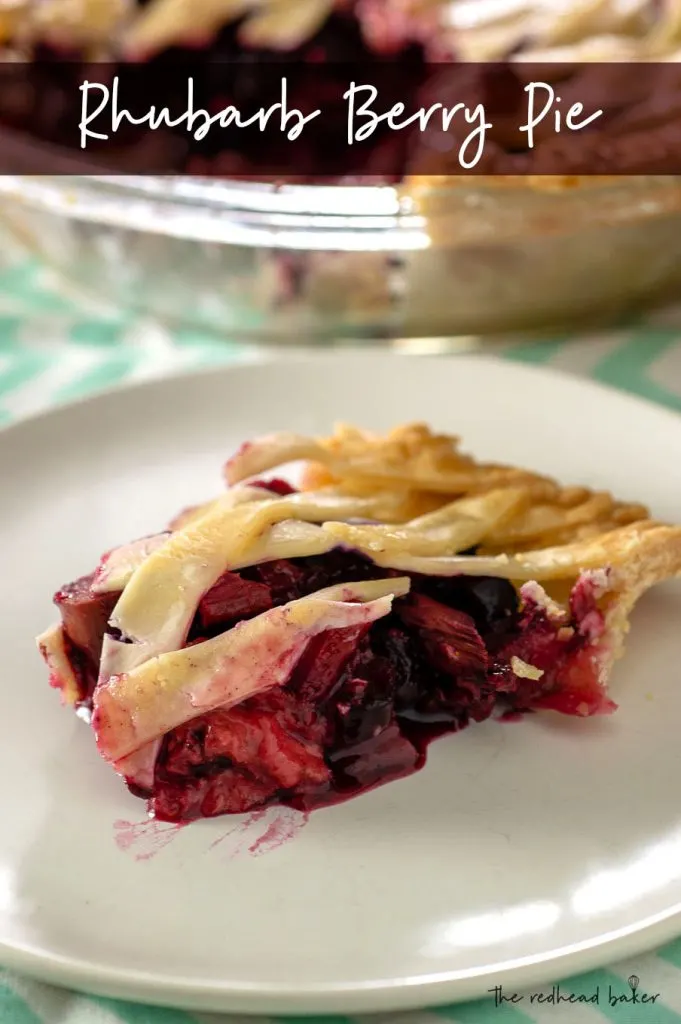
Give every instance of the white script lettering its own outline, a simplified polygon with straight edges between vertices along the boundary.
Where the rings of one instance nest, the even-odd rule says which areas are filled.
[[[527,134],[529,148],[533,150],[535,143],[535,130],[551,112],[554,116],[554,133],[561,133],[563,122],[563,116],[561,111],[557,106],[561,101],[561,97],[556,95],[554,89],[549,84],[540,82],[532,82],[526,86],[524,91],[528,94],[527,123],[520,127],[520,131]],[[577,131],[592,123],[603,114],[603,110],[599,110],[578,123],[577,118],[584,113],[583,103],[575,103],[570,108],[564,120],[569,131]],[[536,109],[536,95],[538,90],[544,90],[545,98],[543,109],[537,114]]]
[[[371,85],[358,85],[353,82],[343,97],[347,102],[347,137],[348,145],[364,141],[372,136],[379,124],[384,123],[393,131],[399,131],[417,123],[420,132],[425,132],[431,124],[432,119],[438,114],[442,133],[450,132],[456,116],[461,113],[468,125],[478,124],[461,143],[459,151],[459,164],[468,170],[476,165],[483,155],[487,130],[493,126],[485,120],[485,109],[481,103],[471,110],[462,102],[448,108],[439,102],[427,108],[423,107],[405,117],[406,105],[401,102],[395,104],[387,111],[378,114],[372,107],[378,99],[378,89]],[[467,147],[477,139],[477,147],[471,159],[466,159]],[[362,94],[367,97],[357,105]],[[357,123],[360,118],[365,120],[361,125]]]
[[[187,130],[197,142],[205,139],[214,124],[224,128],[234,125],[240,129],[257,125],[261,132],[265,132],[271,119],[279,113],[279,129],[291,141],[298,139],[308,123],[321,114],[321,109],[306,115],[297,108],[288,109],[288,86],[286,77],[281,80],[281,100],[267,109],[261,108],[249,117],[244,117],[238,108],[230,106],[212,115],[203,108],[195,109],[194,80],[190,76],[187,83],[187,108],[174,119],[168,107],[162,107],[159,111],[154,105],[138,118],[119,105],[119,77],[114,77],[111,89],[103,84],[85,81],[80,87],[81,96],[80,147],[85,150],[89,139],[107,140],[118,131],[124,121],[133,125],[148,124],[152,131],[164,125],[171,128],[186,124]],[[110,134],[95,131],[88,126],[108,109],[110,114]],[[90,91],[98,91],[98,104],[95,109],[90,109]]]

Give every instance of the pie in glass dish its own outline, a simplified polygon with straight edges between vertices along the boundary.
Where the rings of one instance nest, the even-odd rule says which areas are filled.
[[[139,92],[175,113],[188,109],[187,76],[191,71],[192,109],[216,112],[232,105],[250,115],[281,100],[281,68],[287,69],[287,106],[311,113],[311,96],[324,114],[295,148],[283,133],[250,134],[216,131],[195,138],[182,119],[157,123],[152,137],[143,120],[116,130],[115,146],[108,134],[90,133],[86,147],[96,166],[107,160],[129,173],[162,173],[286,183],[410,183],[414,176],[458,178],[463,170],[457,147],[445,146],[422,132],[397,133],[384,125],[366,139],[361,160],[347,152],[347,113],[338,100],[358,74],[376,79],[384,112],[409,97],[415,109],[434,103],[478,105],[482,97],[492,116],[485,158],[477,170],[486,176],[581,179],[592,174],[651,172],[641,154],[640,131],[661,131],[678,112],[678,102],[664,118],[649,95],[655,88],[664,88],[665,110],[679,83],[626,74],[630,61],[676,63],[681,55],[681,18],[678,4],[669,0],[568,0],[559,4],[544,0],[188,0],[13,0],[0,4],[0,48],[5,64],[0,92],[0,127],[60,149],[82,149],[80,133],[73,130],[82,118],[83,83],[121,77],[121,109],[136,105]],[[620,63],[611,74],[596,72],[596,80],[578,78],[560,92],[564,110],[574,100],[595,110],[617,97],[606,148],[602,147],[603,124],[576,156],[545,122],[541,127],[542,161],[530,160],[519,126],[527,114],[524,76],[544,82],[547,70],[522,70],[530,61],[554,65]],[[519,74],[461,76],[450,69],[460,63],[511,63]],[[397,64],[397,75],[385,70]]]
[[[642,505],[615,500],[610,494],[558,483],[528,470],[478,461],[461,451],[459,440],[411,423],[382,436],[342,424],[325,440],[281,433],[244,445],[225,465],[226,492],[212,502],[183,511],[163,532],[108,551],[91,574],[65,586],[54,596],[61,620],[37,639],[60,698],[90,723],[99,752],[157,819],[183,822],[280,803],[304,810],[326,805],[411,773],[423,765],[430,740],[485,719],[545,710],[576,716],[606,715],[617,709],[609,690],[610,669],[622,650],[632,608],[644,590],[681,572],[681,527],[656,522]],[[301,463],[297,488],[281,478],[282,467]]]

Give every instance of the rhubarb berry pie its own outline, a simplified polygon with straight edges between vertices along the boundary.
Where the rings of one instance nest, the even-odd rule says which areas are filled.
[[[643,591],[660,581],[681,574],[681,527],[656,522],[644,508],[583,487],[566,487],[531,471],[477,461],[461,451],[458,440],[416,423],[380,436],[344,425],[326,440],[281,433],[247,444],[225,465],[226,492],[212,502],[183,511],[164,531],[107,552],[91,574],[63,587],[54,597],[61,619],[37,641],[62,699],[90,723],[99,752],[157,819],[182,822],[280,803],[304,810],[335,802],[412,772],[423,765],[430,740],[487,718],[544,710],[582,717],[610,713],[617,708],[607,688],[613,662],[621,652],[631,609]],[[296,488],[282,478],[283,467],[301,463]]]

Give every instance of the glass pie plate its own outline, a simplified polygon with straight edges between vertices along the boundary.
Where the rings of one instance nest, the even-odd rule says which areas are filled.
[[[681,298],[681,177],[629,177],[565,181],[486,178],[420,179],[409,186],[284,186],[209,179],[70,175],[50,177],[8,174],[0,177],[0,228],[85,291],[165,322],[235,337],[300,344],[348,340],[393,340],[500,335],[611,323],[646,307]]]

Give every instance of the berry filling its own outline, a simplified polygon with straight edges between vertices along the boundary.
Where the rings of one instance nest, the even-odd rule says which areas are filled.
[[[151,813],[160,820],[177,822],[246,811],[274,802],[306,810],[335,802],[415,771],[425,763],[428,744],[434,738],[486,719],[541,708],[579,716],[612,711],[598,680],[598,659],[605,626],[597,602],[603,588],[585,574],[573,588],[569,612],[557,614],[534,583],[517,590],[508,580],[486,577],[435,578],[411,574],[411,592],[395,600],[390,613],[373,622],[322,631],[309,640],[284,686],[274,686],[229,708],[219,707],[170,730],[160,742],[150,789],[129,778],[130,791],[147,799]],[[406,575],[379,568],[364,557],[340,547],[323,555],[271,561],[224,575],[201,599],[185,646],[203,642],[269,610],[331,586]],[[62,615],[66,654],[80,687],[77,704],[91,708],[105,632],[114,635],[107,624],[120,593],[97,593],[95,573],[63,588],[54,598]],[[262,486],[281,495],[292,489],[276,480]]]

